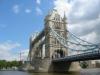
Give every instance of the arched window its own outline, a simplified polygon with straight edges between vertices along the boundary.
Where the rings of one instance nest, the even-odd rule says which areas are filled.
[[[55,29],[60,29],[60,25],[59,22],[56,22],[55,25]]]
[[[64,51],[61,49],[57,49],[57,51],[56,49],[52,55],[52,59],[61,58],[65,56],[65,51]]]

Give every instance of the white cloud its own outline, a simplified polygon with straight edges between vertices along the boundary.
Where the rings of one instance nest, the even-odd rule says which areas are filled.
[[[99,5],[100,7],[100,0],[73,0],[70,4],[72,7],[70,13],[68,14],[69,16],[68,17],[71,21],[71,23],[82,21],[85,21],[95,19],[97,18],[100,12]]]
[[[36,8],[36,14],[38,15],[42,15],[43,13],[44,12],[40,9],[39,5],[40,7],[41,1],[42,0],[36,0],[36,5],[37,3]]]
[[[96,42],[97,34],[95,32],[91,32],[91,33],[81,37],[79,37],[87,41],[92,41],[90,42],[94,43]]]
[[[42,15],[43,14],[41,9],[38,7],[36,7],[36,11],[37,15]]]
[[[25,12],[27,13],[31,13],[31,9],[26,9]]]
[[[100,39],[100,8],[99,10],[100,4],[100,0],[54,0],[54,5],[55,7],[53,8],[56,8],[60,14],[61,16],[65,10],[66,11],[68,26],[68,30],[75,34],[77,36],[81,37],[86,40],[93,43],[99,43],[100,41],[99,37]]]
[[[57,10],[60,14],[62,17],[65,11],[68,15],[69,12],[68,11],[70,10],[71,6],[68,2],[67,0],[54,0],[54,5],[56,10],[57,8]]]
[[[20,6],[16,4],[17,5],[14,5],[12,9],[15,14],[18,14],[20,11]]]
[[[21,59],[23,60],[27,60],[28,55],[29,51],[29,49],[22,49],[21,52]]]
[[[21,45],[21,44],[15,42],[9,41],[5,41],[7,42],[0,43],[0,60],[10,60],[8,61],[15,60],[20,60],[20,51],[22,54],[22,59],[26,60],[26,58],[28,54],[28,49],[20,49]],[[17,49],[18,49],[18,50],[17,51]],[[24,53],[24,54],[23,55],[23,53]]]
[[[41,0],[36,0],[36,2],[39,6],[41,2]]]
[[[13,49],[20,47],[20,44],[18,43],[14,43],[10,41],[8,41],[6,42],[0,43],[0,59],[11,60],[13,58],[14,54],[12,52]]]

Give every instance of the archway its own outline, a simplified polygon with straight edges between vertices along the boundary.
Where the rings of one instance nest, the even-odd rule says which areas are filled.
[[[52,59],[60,58],[65,57],[65,51],[61,50],[63,49],[58,49],[56,50],[55,50],[52,56]]]

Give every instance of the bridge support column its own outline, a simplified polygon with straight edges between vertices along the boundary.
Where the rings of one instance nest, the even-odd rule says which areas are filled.
[[[34,65],[35,63],[34,68],[35,69],[31,72],[79,72],[81,68],[80,67],[79,63],[77,62],[51,62],[53,61],[49,58],[46,58],[42,59],[36,58],[38,59],[34,59]]]
[[[81,68],[79,62],[71,62],[70,66],[68,71],[71,72],[71,71],[74,72],[79,72]]]
[[[52,71],[50,68],[50,71],[55,72],[79,72],[81,68],[78,62],[54,62],[53,64],[52,62],[51,68],[52,66]]]

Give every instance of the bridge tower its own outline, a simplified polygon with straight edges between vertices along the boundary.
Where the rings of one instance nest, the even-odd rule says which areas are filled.
[[[67,17],[66,19],[65,13],[63,17],[61,17],[57,11],[58,10],[54,10],[52,11],[46,16],[45,21],[45,49],[46,59],[47,57],[50,61],[46,63],[49,64],[48,67],[48,71],[59,72],[75,71],[79,70],[77,71],[79,71],[80,67],[79,68],[79,63],[75,62],[63,62],[55,63],[51,63],[52,61],[52,59],[63,57],[68,56],[68,49],[67,49],[62,45],[60,44],[58,40],[54,37],[53,36],[50,30],[50,27],[53,28],[54,32],[55,31],[64,38],[67,39],[67,35],[68,35],[66,31],[67,29],[67,21],[66,23]]]
[[[63,57],[69,54],[68,53],[68,52],[65,47],[60,44],[57,39],[53,37],[50,31],[50,27],[54,29],[57,33],[66,39],[67,39],[67,35],[66,28],[67,30],[66,25],[67,24],[65,14],[63,18],[58,14],[57,10],[53,9],[55,10],[52,11],[46,16],[45,21],[45,43],[46,57],[51,59],[59,57]]]
[[[58,13],[57,10],[54,10],[50,12],[49,13],[46,17],[45,20],[45,29],[32,41],[30,45],[31,45],[30,48],[30,58],[31,56],[30,61],[32,63],[30,63],[32,66],[32,69],[36,72],[64,72],[69,71],[70,67],[72,69],[76,69],[77,65],[76,63],[70,62],[63,62],[53,63],[52,60],[58,58],[62,58],[66,56],[68,56],[68,49],[66,48],[62,45],[60,43],[54,36],[51,32],[51,28],[60,35],[64,38],[67,39],[67,31],[66,33],[67,28],[66,23],[67,25],[66,19],[67,21],[65,14],[62,18]],[[44,50],[45,51],[44,55],[45,54],[44,56],[43,54]],[[29,68],[30,70],[31,68],[31,67]],[[44,48],[45,45],[45,50]]]

